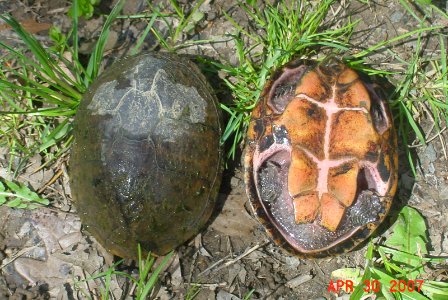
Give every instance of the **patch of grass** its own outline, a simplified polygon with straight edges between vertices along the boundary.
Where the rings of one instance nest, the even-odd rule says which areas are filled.
[[[14,18],[7,14],[1,14],[0,18],[8,24],[16,33],[22,44],[16,47],[1,41],[0,48],[7,54],[0,58],[0,118],[2,125],[0,129],[0,146],[9,148],[9,171],[13,173],[13,177],[20,173],[26,165],[28,159],[39,152],[44,158],[43,168],[66,153],[73,141],[71,117],[75,115],[79,103],[83,94],[98,74],[111,24],[124,4],[124,0],[118,2],[106,20],[100,36],[86,67],[80,63],[78,53],[78,36],[77,32],[79,13],[77,4],[75,0],[72,7],[73,22],[71,30],[68,35],[64,35],[54,27],[50,32],[54,42],[53,47],[46,48],[32,35],[24,30],[20,24]]]
[[[440,139],[445,160],[448,158],[446,146],[446,142],[441,135],[448,125],[448,84],[447,49],[446,40],[448,33],[445,26],[439,26],[430,32],[434,41],[438,41],[440,52],[436,51],[429,52],[426,48],[427,37],[423,36],[423,31],[418,33],[414,53],[412,59],[405,60],[396,55],[406,70],[402,80],[397,85],[395,101],[392,105],[398,112],[398,130],[402,137],[404,144],[413,147],[424,145],[436,138]],[[432,24],[432,19],[436,13],[444,22],[448,22],[448,15],[427,1],[418,1],[410,6],[408,1],[401,0],[400,2],[409,13],[420,23],[420,27],[424,28],[425,24]],[[419,122],[428,118],[432,125],[425,133]],[[409,148],[406,148],[412,170],[416,173]],[[410,131],[414,133],[417,139],[413,141],[408,140]],[[424,11],[423,18],[417,15]]]
[[[336,16],[330,16],[332,6],[337,4],[336,0],[308,1],[280,1],[275,5],[267,4],[261,9],[258,0],[237,2],[254,24],[251,28],[244,28],[229,14],[225,13],[226,19],[234,25],[234,32],[228,35],[234,42],[239,65],[227,63],[211,63],[228,75],[225,81],[236,100],[230,105],[221,104],[222,109],[229,114],[229,120],[221,141],[230,143],[229,157],[233,158],[245,135],[251,112],[258,100],[261,92],[272,71],[294,58],[312,58],[321,59],[323,54],[335,53],[344,56],[349,65],[366,73],[387,76],[390,72],[367,67],[365,63],[371,55],[379,51],[389,51],[398,59],[405,70],[399,80],[392,105],[397,111],[398,130],[406,146],[414,142],[409,140],[410,132],[414,132],[420,145],[439,137],[445,129],[448,119],[448,85],[446,32],[442,31],[443,26],[432,26],[428,21],[433,12],[448,20],[446,13],[424,1],[411,2],[400,0],[404,7],[422,25],[416,30],[377,44],[350,56],[350,39],[357,22],[347,19],[346,23],[334,24],[325,20],[336,20]],[[101,36],[86,67],[79,62],[78,49],[78,19],[80,14],[77,0],[73,5],[73,28],[66,36],[55,28],[50,31],[54,46],[46,49],[31,35],[24,31],[18,22],[8,15],[0,16],[18,35],[24,44],[19,50],[1,41],[0,46],[8,54],[0,58],[0,101],[1,109],[0,146],[7,146],[10,150],[9,169],[18,174],[23,168],[28,158],[37,153],[43,153],[46,165],[65,154],[72,143],[72,129],[71,118],[75,113],[82,95],[98,74],[111,24],[123,6],[124,0],[119,1],[106,21]],[[374,279],[384,282],[382,293],[388,299],[412,296],[408,294],[401,296],[388,293],[390,279],[414,280],[423,274],[427,264],[436,264],[441,260],[427,256],[425,227],[418,214],[410,208],[404,209],[391,237],[383,246],[371,244],[367,253],[367,263],[363,276],[357,276],[358,282]],[[151,6],[151,14],[145,15],[149,20],[146,28],[136,46],[134,52],[140,48],[146,35],[152,32],[164,48],[173,51],[199,43],[211,42],[206,40],[185,41],[204,16],[199,9],[205,0],[197,1],[188,11],[175,0],[169,0],[175,12],[167,14],[159,7]],[[45,199],[41,199],[23,185],[5,182],[0,188],[0,203],[20,207],[24,205],[46,204]],[[144,298],[150,294],[157,277],[152,276],[161,270],[149,274],[155,259],[148,257],[140,269],[139,280],[132,279],[136,286],[137,294]],[[402,42],[411,37],[416,40],[416,47],[412,60],[404,60],[387,48],[395,43]],[[434,299],[439,295],[446,297],[446,284],[427,280],[423,285],[421,297],[425,295]],[[92,279],[104,278],[103,300],[108,298],[112,275],[130,276],[115,270],[116,264],[106,271],[95,275]],[[428,33],[436,34],[440,45],[440,53],[430,57],[425,50],[423,40]],[[434,122],[431,130],[424,132],[419,123],[423,116],[428,117]],[[358,287],[354,295],[362,297],[363,293]],[[418,4],[423,15],[417,13],[414,6]],[[165,26],[153,27],[158,21]]]
[[[147,20],[147,25],[144,31],[141,33],[137,42],[130,53],[134,54],[138,53],[144,41],[151,32],[158,43],[153,48],[161,47],[170,52],[175,52],[183,48],[199,44],[204,44],[214,42],[213,40],[191,40],[187,37],[195,33],[195,28],[204,20],[205,14],[198,10],[206,0],[199,0],[189,9],[181,5],[175,0],[169,0],[171,10],[166,8],[160,3],[154,6],[151,1],[147,0],[147,4],[150,12],[149,13],[130,15],[121,15],[117,18]]]
[[[276,5],[267,4],[261,10],[259,2],[253,1],[237,2],[253,22],[255,27],[251,30],[242,27],[230,15],[225,14],[227,19],[235,26],[235,33],[228,34],[234,39],[239,65],[213,63],[217,68],[225,72],[228,76],[225,82],[234,95],[234,103],[230,105],[221,104],[222,109],[228,113],[230,117],[222,138],[223,143],[231,140],[228,157],[233,159],[240,143],[244,138],[248,125],[251,111],[256,104],[264,86],[272,72],[293,58],[306,58],[317,57],[324,49],[326,53],[338,53],[348,51],[349,47],[349,40],[356,23],[349,20],[347,24],[332,28],[329,23],[325,22],[331,7],[337,1],[325,0],[313,4],[309,1],[290,1],[290,5],[285,1],[281,1]]]
[[[138,245],[138,260],[139,274],[137,278],[136,278],[125,272],[117,270],[117,267],[124,261],[122,260],[115,263],[105,271],[97,273],[83,280],[76,281],[74,285],[77,290],[81,292],[86,299],[93,299],[90,295],[92,291],[86,291],[80,286],[84,283],[87,283],[91,281],[101,282],[102,286],[99,291],[101,299],[106,300],[115,298],[111,290],[111,283],[114,278],[115,277],[119,276],[127,278],[134,286],[130,289],[129,295],[125,295],[122,297],[133,297],[133,299],[142,300],[148,299],[156,284],[160,274],[167,265],[174,252],[171,252],[162,258],[161,257],[158,266],[153,270],[156,260],[156,258],[149,253],[145,259],[142,258],[141,249]]]
[[[187,291],[185,296],[185,300],[192,300],[200,293],[201,289],[199,285],[195,284],[191,284]]]
[[[350,280],[356,285],[349,299],[363,299],[369,295],[387,299],[446,299],[448,295],[448,282],[436,281],[436,267],[447,262],[446,258],[431,257],[428,253],[427,244],[429,240],[424,219],[417,210],[410,207],[404,207],[400,213],[396,222],[392,228],[393,233],[383,244],[377,245],[370,243],[366,255],[366,265],[364,269],[354,268],[339,269],[332,273],[332,280]]]
[[[30,190],[25,184],[21,183],[17,183],[3,179],[0,182],[0,205],[5,205],[9,207],[18,208],[26,208],[31,209],[47,205],[49,204],[49,200],[42,198],[36,193]]]
[[[93,16],[94,8],[96,6],[100,3],[101,0],[77,0],[77,4],[76,6],[78,15],[86,18],[89,19]],[[74,5],[72,5],[71,9],[70,9],[68,14],[73,17],[74,11]]]
[[[175,52],[183,48],[189,47],[193,45],[209,43],[215,40],[192,40],[188,39],[189,36],[195,33],[195,29],[201,21],[203,21],[205,14],[198,9],[204,4],[205,0],[196,1],[188,11],[184,6],[179,5],[178,1],[174,0],[168,0],[174,12],[169,14],[161,12],[165,10],[162,6],[153,6],[149,0],[147,2],[153,15],[157,16],[160,23],[158,26],[152,26],[151,31],[159,42],[161,47],[171,52]]]
[[[448,88],[448,77],[446,59],[444,55],[437,57],[431,57],[427,56],[422,53],[422,42],[419,36],[417,43],[416,51],[410,61],[401,61],[406,68],[406,72],[404,78],[399,82],[398,87],[395,92],[396,97],[392,105],[397,110],[396,117],[398,120],[398,130],[405,144],[411,147],[405,147],[411,167],[415,175],[415,167],[411,157],[410,148],[424,145],[429,141],[440,138],[442,142],[442,151],[447,159],[445,143],[442,138],[441,133],[446,130],[448,114],[447,92]],[[427,118],[432,124],[430,128],[425,133],[419,122]],[[444,39],[441,35],[439,40],[442,52],[446,51]],[[413,141],[409,140],[410,132],[414,133],[417,139]]]
[[[145,261],[142,260],[141,251],[140,247],[138,248],[139,264],[139,280],[136,282],[137,286],[136,296],[137,294],[137,300],[143,300],[147,299],[150,295],[162,270],[167,264],[174,252],[171,252],[165,256],[163,258],[160,263],[150,276],[149,274],[155,262],[155,258],[149,253]]]

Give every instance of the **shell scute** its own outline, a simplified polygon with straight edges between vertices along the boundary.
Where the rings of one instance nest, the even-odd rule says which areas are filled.
[[[328,187],[329,193],[335,197],[342,204],[346,207],[350,207],[355,199],[357,190],[357,182],[359,171],[359,165],[357,161],[352,161],[352,162],[331,168],[330,168],[328,176]]]
[[[301,99],[292,102],[287,106],[285,110],[273,123],[278,125],[285,124],[290,124],[290,128],[301,128],[301,130],[290,130],[289,134],[291,141],[294,145],[300,145],[305,148],[319,158],[323,158],[324,154],[324,141],[326,117],[325,111],[314,103]]]
[[[312,222],[316,218],[319,211],[320,204],[319,195],[315,192],[310,193],[302,195],[295,196],[293,200],[295,221],[299,224],[302,223]]]
[[[324,193],[321,197],[321,219],[320,224],[324,227],[331,231],[335,231],[339,225],[341,221],[346,208],[332,194],[328,193]]]
[[[315,190],[317,186],[317,182],[318,172],[317,167],[314,161],[305,154],[304,151],[296,148],[292,153],[291,164],[289,168],[288,175],[288,189],[292,197],[293,196]]]
[[[367,90],[364,85],[359,79],[353,82],[343,86],[339,86],[335,94],[335,103],[340,107],[363,108],[365,108],[365,112],[370,110],[370,98]]]
[[[329,157],[335,159],[343,157],[355,157],[362,160],[368,152],[372,151],[372,145],[378,145],[379,137],[371,124],[368,114],[362,111],[344,110],[335,114],[331,127],[329,151]]]
[[[325,102],[328,100],[330,93],[330,88],[323,80],[316,71],[311,71],[306,73],[298,84],[295,90],[295,95],[303,95],[320,102]]]

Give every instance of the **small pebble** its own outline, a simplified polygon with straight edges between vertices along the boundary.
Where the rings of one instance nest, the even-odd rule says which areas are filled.
[[[437,158],[437,154],[435,150],[433,145],[431,144],[429,144],[426,148],[424,152],[424,155],[426,159],[430,162],[435,162]]]
[[[215,19],[217,17],[217,13],[214,11],[209,11],[211,12],[207,12],[206,17],[207,21],[211,21]]]
[[[444,200],[448,200],[448,185],[445,185],[441,188],[440,193],[440,199]]]
[[[312,276],[308,274],[303,274],[305,275],[301,275],[290,280],[285,284],[286,286],[292,289],[296,288],[301,285],[311,280],[312,278]]]
[[[394,12],[390,17],[390,20],[394,23],[398,23],[402,18],[403,17],[403,13],[399,11]]]
[[[428,171],[429,173],[434,174],[435,170],[434,164],[432,163],[430,163],[428,167]]]
[[[292,268],[296,268],[301,264],[300,259],[294,256],[287,256],[285,260],[285,264],[289,267]]]
[[[432,174],[425,174],[425,182],[432,186],[437,186],[438,184],[438,180],[437,176],[436,176]]]
[[[241,181],[242,180],[236,177],[232,177],[231,180],[231,185],[232,187],[236,187],[240,185]]]

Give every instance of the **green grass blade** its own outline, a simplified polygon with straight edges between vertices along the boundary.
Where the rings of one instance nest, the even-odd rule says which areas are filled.
[[[413,9],[411,8],[406,0],[399,0],[399,1],[401,4],[412,17],[417,20],[420,24],[423,23],[423,20],[418,17],[415,13]]]
[[[185,17],[183,10],[182,10],[176,0],[169,0],[169,1],[171,5],[175,10],[176,14],[182,19],[186,18]]]
[[[158,16],[156,13],[153,13],[144,31],[136,43],[136,44],[130,52],[131,55],[134,55],[138,53],[140,49],[143,44],[145,39],[150,32],[153,27],[155,21],[157,20]]]
[[[63,93],[71,96],[76,99],[80,99],[81,95],[79,91],[75,90],[70,84],[59,78],[61,77],[66,79],[67,77],[60,67],[55,64],[46,62],[44,63],[52,67],[51,72],[52,73],[48,73],[45,66],[42,66],[39,60],[36,62],[29,58],[18,50],[14,49],[11,47],[1,42],[0,43],[0,47],[1,47],[9,51],[11,55],[15,57],[18,61],[22,63],[26,70],[33,73],[38,79],[51,85]],[[21,75],[24,80],[24,82],[29,83],[33,81],[24,75]],[[11,68],[10,71],[15,72]],[[59,73],[55,73],[56,70]]]
[[[41,142],[39,148],[39,152],[41,152],[56,144],[62,139],[69,134],[73,128],[73,126],[69,119],[66,119],[54,129],[47,135],[41,138]]]
[[[71,29],[72,46],[73,60],[76,62],[80,61],[79,60],[79,48],[78,33],[78,29],[79,23],[78,25],[79,13],[78,0],[73,0],[72,9],[72,31]]]
[[[401,112],[405,114],[406,119],[409,123],[409,124],[422,144],[426,144],[426,141],[424,136],[419,126],[414,119],[412,113],[403,101],[400,101],[399,103],[401,108]]]
[[[190,21],[197,11],[198,11],[199,7],[203,4],[205,0],[199,0],[195,5],[191,11],[189,12],[188,16],[185,17],[185,15],[182,11],[182,15],[179,15],[180,19],[179,26],[177,26],[173,37],[173,42],[175,42],[178,40],[179,36],[182,32],[183,31],[187,29],[185,28],[189,25]],[[176,1],[172,0],[170,0],[171,4],[176,3]],[[177,13],[181,10],[176,10]]]
[[[360,58],[373,53],[377,50],[384,47],[392,44],[396,42],[401,41],[407,38],[420,33],[427,32],[433,32],[437,30],[445,28],[442,26],[433,26],[431,27],[426,27],[417,29],[398,36],[393,38],[389,40],[386,40],[368,48],[368,49],[361,51],[360,52],[353,55],[354,58]]]
[[[111,25],[114,20],[118,15],[122,9],[125,3],[125,0],[119,0],[113,8],[106,20],[94,49],[93,53],[89,60],[88,65],[86,72],[88,76],[86,79],[87,80],[86,85],[90,85],[90,82],[98,76],[99,71],[103,56],[106,44],[109,34]]]
[[[138,295],[138,299],[143,300],[147,298],[152,290],[157,280],[159,275],[162,270],[166,265],[173,254],[175,252],[170,252],[169,254],[164,257],[162,261],[156,269],[151,275],[150,279],[148,281],[145,285],[140,295]]]
[[[446,38],[446,36],[440,35],[439,36],[439,42],[441,50],[442,55],[440,56],[441,68],[442,88],[442,92],[443,90],[446,105],[448,105],[448,72],[447,55],[443,54],[448,52],[445,44]],[[444,113],[446,125],[447,123],[448,125],[448,109],[447,107],[445,115]]]
[[[35,38],[30,34],[24,30],[20,23],[15,20],[11,15],[5,14],[0,16],[0,18],[3,20],[18,34],[20,38],[27,46],[38,60],[41,65],[43,66],[45,73],[52,77],[56,77],[53,71],[53,67],[51,63],[52,59],[48,55],[48,54],[45,50]]]

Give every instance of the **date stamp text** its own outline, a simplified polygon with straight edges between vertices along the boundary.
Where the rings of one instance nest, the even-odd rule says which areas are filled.
[[[389,292],[414,292],[414,291],[419,292],[425,280],[394,280],[389,281]],[[354,289],[354,285],[353,281],[348,279],[344,280],[339,279],[337,280],[330,280],[328,287],[328,292],[332,292],[337,293],[341,290],[347,293],[352,293]],[[375,279],[373,280],[364,280],[362,284],[363,284],[363,290],[367,293],[373,292],[374,293],[378,293],[381,289],[381,282]]]

